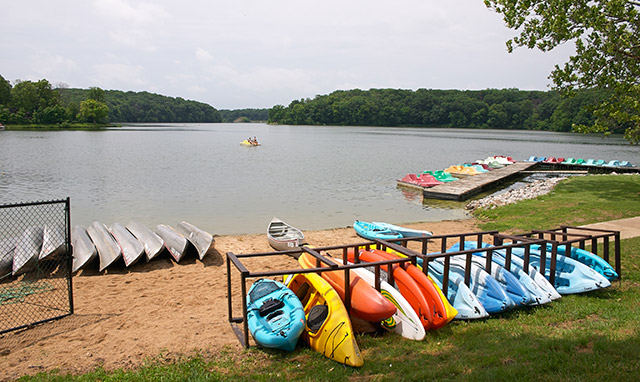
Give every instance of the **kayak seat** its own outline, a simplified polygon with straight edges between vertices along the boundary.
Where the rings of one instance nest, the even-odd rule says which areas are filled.
[[[309,314],[307,320],[307,325],[310,331],[314,333],[320,329],[327,318],[328,317],[329,309],[327,305],[315,305],[310,309]]]
[[[274,298],[269,298],[260,306],[259,311],[260,316],[263,317],[283,307],[284,307],[284,302],[280,300],[272,299]]]

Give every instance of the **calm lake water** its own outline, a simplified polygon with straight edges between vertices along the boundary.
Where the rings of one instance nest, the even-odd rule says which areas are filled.
[[[349,226],[355,219],[389,221],[394,223],[464,218],[466,214],[461,203],[423,202],[420,194],[396,188],[396,180],[409,173],[446,168],[450,165],[501,154],[523,160],[533,155],[626,160],[640,165],[640,148],[631,146],[621,138],[541,132],[447,129],[351,127],[269,126],[263,124],[225,124],[163,125],[131,125],[103,131],[0,131],[0,204],[44,200],[71,198],[72,224],[87,225],[96,220],[109,224],[137,219],[151,227],[161,223],[175,225],[184,219],[214,234],[263,233],[272,217],[276,216],[304,230]],[[250,136],[256,136],[263,145],[259,147],[245,147],[238,143]]]

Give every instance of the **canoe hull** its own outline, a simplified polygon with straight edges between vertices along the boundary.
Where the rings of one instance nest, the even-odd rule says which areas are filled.
[[[185,221],[183,221],[177,225],[176,230],[186,238],[197,250],[200,260],[204,258],[214,241],[213,236],[209,233]]]
[[[298,247],[304,243],[304,235],[301,230],[294,227],[275,217],[274,217],[269,224],[267,230],[267,237],[269,245],[273,248],[279,251],[293,249]]]
[[[137,221],[130,221],[125,227],[142,243],[146,256],[147,261],[149,261],[156,257],[164,248],[164,241],[156,234],[143,224]]]
[[[81,226],[77,225],[73,228],[71,237],[72,241],[73,259],[72,271],[77,272],[98,257],[97,251],[87,232],[87,229]]]
[[[162,224],[157,226],[155,232],[163,241],[165,246],[175,261],[178,262],[181,260],[185,253],[188,243],[187,239],[170,226]]]
[[[115,262],[122,256],[121,249],[104,224],[96,221],[91,224],[87,229],[88,234],[95,246],[98,253],[100,263],[99,267],[99,271],[102,271]]]
[[[143,257],[144,251],[144,247],[132,233],[127,230],[125,226],[119,223],[114,223],[108,229],[120,247],[124,261],[126,266],[129,267],[136,263],[139,259]]]

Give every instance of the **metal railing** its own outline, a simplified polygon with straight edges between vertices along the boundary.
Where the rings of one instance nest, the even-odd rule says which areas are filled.
[[[73,313],[72,276],[72,258],[70,240],[70,198],[63,200],[0,205],[0,334],[67,316]]]

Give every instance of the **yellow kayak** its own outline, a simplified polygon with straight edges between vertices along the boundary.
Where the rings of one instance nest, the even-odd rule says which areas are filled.
[[[442,291],[435,282],[429,274],[428,278],[436,289],[439,296],[444,306],[447,317],[446,318],[447,322],[449,322],[454,319],[454,318],[459,312],[455,309],[444,295]],[[387,247],[386,252],[402,257],[406,257],[405,255],[392,249],[388,248]],[[423,267],[416,265],[421,271]]]
[[[245,140],[241,142],[240,145],[251,146],[260,146],[261,144],[259,143],[255,144],[248,141],[249,140]]]
[[[293,275],[285,284],[298,296],[302,303],[306,316],[307,324],[301,337],[316,351],[331,359],[349,366],[358,367],[362,366],[364,362],[355,338],[350,319],[340,297],[330,284],[317,274],[313,273]]]

